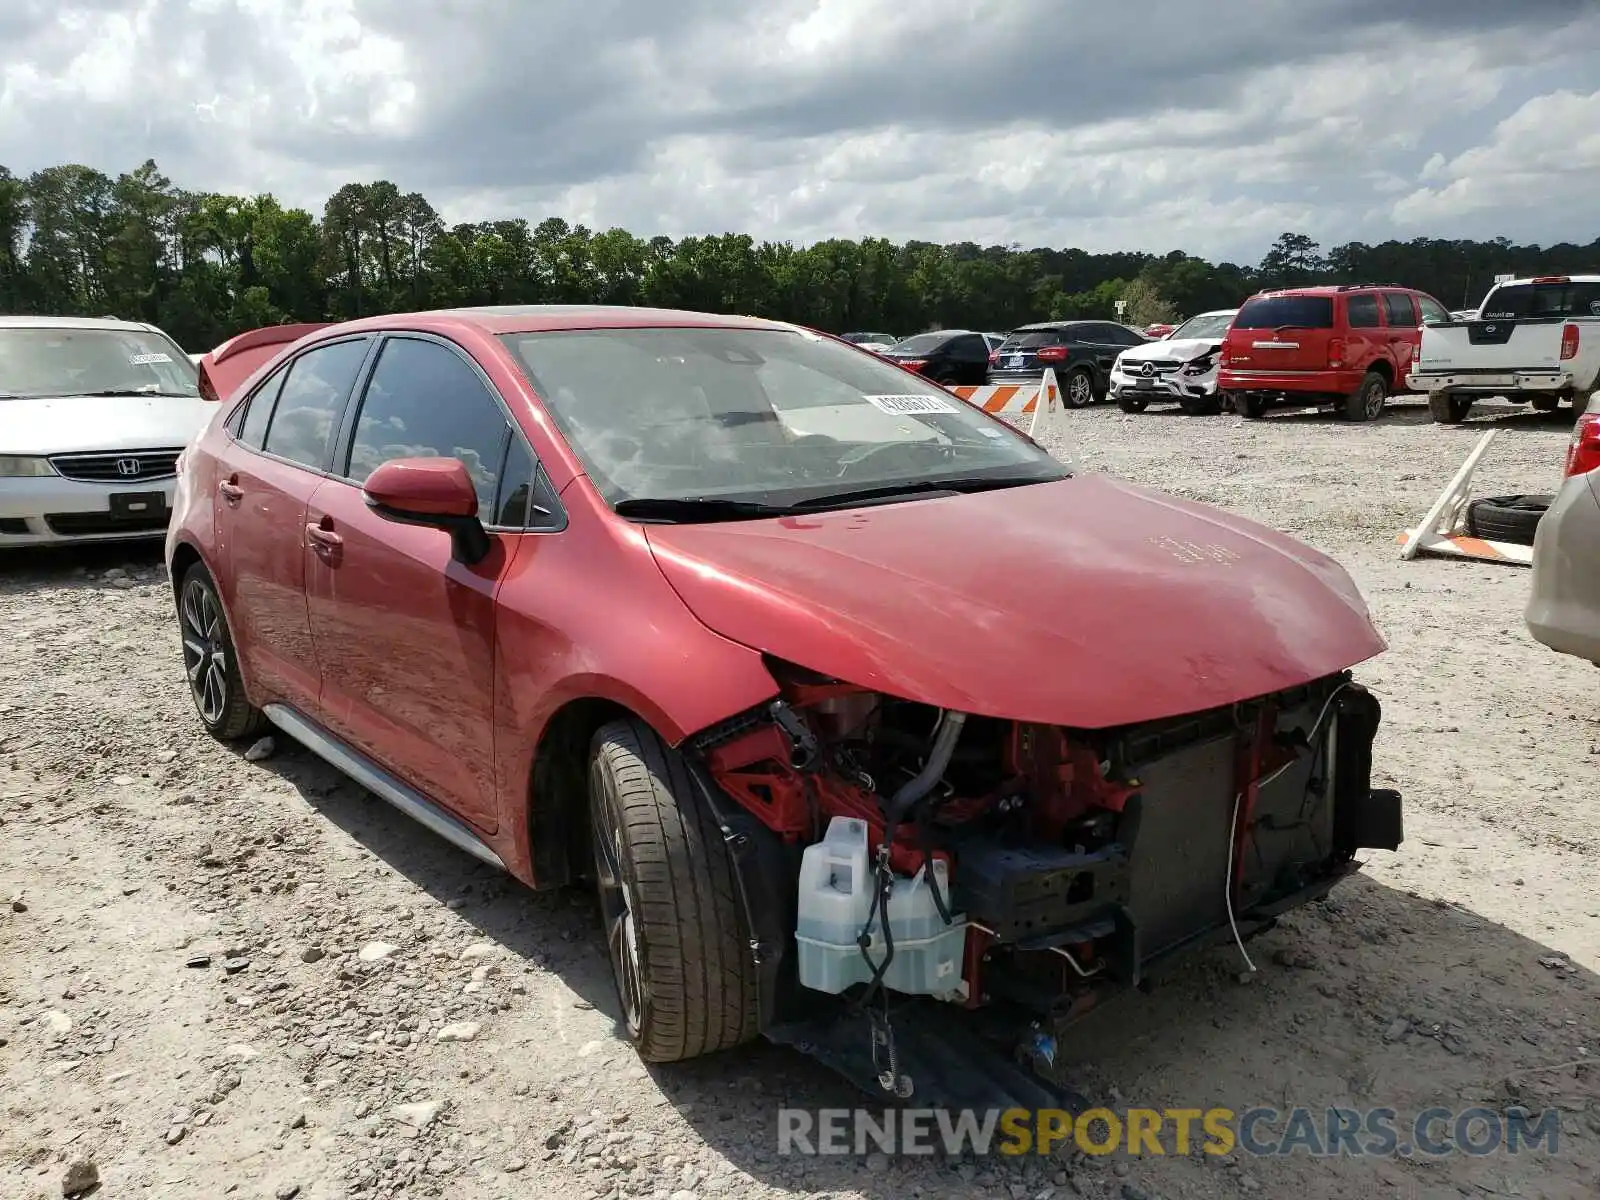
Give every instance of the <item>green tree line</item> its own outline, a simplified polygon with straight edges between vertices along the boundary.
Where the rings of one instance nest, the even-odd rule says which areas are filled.
[[[1600,241],[1542,246],[1425,238],[1322,248],[1305,233],[1283,233],[1257,264],[1214,263],[1180,251],[1098,253],[1069,249],[832,239],[801,247],[733,233],[682,238],[640,237],[619,227],[597,232],[552,216],[535,224],[518,217],[447,225],[426,197],[386,181],[345,184],[325,202],[320,217],[264,194],[244,197],[181,189],[149,161],[117,177],[79,164],[52,166],[22,178],[0,165],[0,312],[122,316],[158,323],[189,349],[205,350],[240,330],[280,322],[325,320],[431,307],[523,303],[642,304],[771,316],[837,332],[866,328],[906,335],[933,327],[1001,330],[1045,318],[1112,318],[1117,300],[1127,301],[1126,319],[1137,325],[1235,305],[1257,289],[1309,282],[1386,282],[1419,287],[1452,307],[1476,305],[1497,273],[1565,273],[1600,270]]]

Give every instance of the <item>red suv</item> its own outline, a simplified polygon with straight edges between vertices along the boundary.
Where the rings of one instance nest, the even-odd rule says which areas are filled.
[[[1407,390],[1405,380],[1419,344],[1423,320],[1448,320],[1447,309],[1430,295],[1401,287],[1362,284],[1298,288],[1260,293],[1246,301],[1233,320],[1223,344],[1218,386],[1240,414],[1259,418],[1275,400],[1332,407],[1349,420],[1370,421],[1381,415],[1389,395]]]
[[[889,994],[958,1001],[939,1012],[1032,996],[1053,1014],[1088,1011],[1096,991],[1136,985],[1181,949],[1251,935],[1355,870],[1357,849],[1399,845],[1399,795],[1368,787],[1379,706],[1347,670],[1384,649],[1350,577],[1321,553],[1235,516],[1094,474],[1076,475],[1010,426],[872,354],[793,325],[731,316],[572,305],[381,316],[305,332],[245,334],[202,360],[219,413],[183,456],[167,550],[189,687],[204,727],[229,741],[277,727],[449,841],[538,889],[593,880],[627,1030],[648,1060],[684,1059],[765,1035],[801,1042],[878,1086],[870,1045],[924,1084],[946,1070],[920,1015],[895,1056]],[[1003,1008],[1017,1046],[1037,1045],[1040,1026]]]

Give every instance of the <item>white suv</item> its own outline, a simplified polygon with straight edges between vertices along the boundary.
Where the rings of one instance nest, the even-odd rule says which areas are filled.
[[[148,324],[110,319],[0,316],[0,547],[163,537],[170,515],[178,455],[201,429],[212,409],[200,395],[197,372],[188,355],[164,332]]]

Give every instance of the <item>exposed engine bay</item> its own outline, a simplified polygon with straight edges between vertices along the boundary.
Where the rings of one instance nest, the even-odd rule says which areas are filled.
[[[1402,835],[1399,793],[1371,788],[1371,745],[1380,720],[1379,702],[1344,673],[1224,709],[1111,729],[1081,730],[995,719],[915,704],[772,660],[782,695],[769,706],[703,732],[686,745],[736,854],[752,942],[763,976],[763,1024],[814,1052],[835,1033],[870,1051],[870,1076],[885,1090],[906,1097],[917,1087],[895,1051],[907,996],[944,1009],[1004,1013],[1019,1058],[1044,1077],[1055,1071],[1054,1037],[1111,991],[1145,986],[1179,953],[1225,939],[1244,944],[1286,910],[1318,898],[1353,870],[1359,848],[1397,849]]]

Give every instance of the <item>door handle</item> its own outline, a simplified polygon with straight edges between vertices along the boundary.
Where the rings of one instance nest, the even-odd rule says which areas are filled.
[[[335,532],[316,523],[308,523],[305,528],[308,540],[313,549],[326,550],[336,550],[342,547],[342,538]]]
[[[217,492],[230,504],[237,504],[244,494],[244,490],[231,480],[219,483]]]

